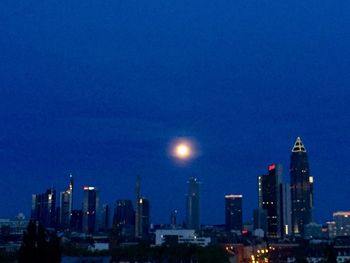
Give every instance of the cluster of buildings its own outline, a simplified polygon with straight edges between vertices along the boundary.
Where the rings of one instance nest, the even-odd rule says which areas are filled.
[[[239,194],[225,194],[225,230],[239,234],[243,231],[262,230],[267,239],[280,240],[290,237],[315,238],[326,234],[330,237],[342,235],[350,235],[349,212],[335,212],[333,221],[327,222],[326,227],[315,223],[313,216],[313,177],[310,173],[307,150],[299,136],[293,146],[290,158],[290,183],[283,182],[282,165],[274,163],[268,165],[267,174],[259,175],[257,180],[258,190],[258,206],[253,212],[253,223],[244,225],[242,216],[243,196]],[[40,221],[45,227],[49,227],[91,234],[106,231],[112,228],[121,233],[127,240],[147,238],[150,231],[150,201],[140,194],[140,177],[136,178],[135,206],[131,200],[117,200],[112,217],[109,205],[100,206],[99,191],[96,187],[87,186],[83,187],[84,197],[82,208],[78,210],[73,209],[73,202],[74,184],[72,175],[70,175],[69,185],[66,191],[61,192],[59,196],[59,202],[57,202],[56,191],[52,188],[41,194],[35,194],[32,198],[32,205],[31,218]],[[200,184],[196,178],[190,177],[188,183],[188,191],[186,197],[186,225],[182,228],[191,229],[199,232],[201,226],[200,221]],[[170,229],[179,228],[176,223],[177,211],[173,211],[171,215]],[[109,219],[113,218],[111,225]]]
[[[150,201],[141,194],[140,177],[136,177],[135,200],[120,199],[116,201],[113,213],[109,205],[101,205],[98,188],[90,186],[84,186],[82,207],[78,209],[73,208],[73,199],[75,190],[73,176],[70,175],[68,188],[57,196],[56,190],[52,188],[48,189],[43,193],[32,195],[31,219],[39,221],[47,228],[52,228],[63,233],[79,233],[92,236],[111,234],[114,238],[111,244],[117,245],[147,240],[157,245],[179,243],[191,243],[206,246],[211,242],[226,243],[238,242],[248,233],[259,238],[265,242],[282,242],[287,240],[292,243],[297,240],[314,239],[332,239],[343,236],[350,236],[350,212],[338,211],[333,214],[333,220],[323,225],[314,222],[313,211],[314,207],[313,198],[313,177],[310,173],[307,151],[299,136],[293,146],[290,158],[290,183],[283,181],[282,165],[275,163],[268,165],[267,173],[257,176],[258,200],[258,206],[253,212],[253,223],[243,223],[243,194],[228,194],[224,196],[225,206],[225,224],[213,226],[208,235],[208,227],[201,226],[200,217],[200,184],[197,179],[193,177],[189,178],[186,199],[186,219],[184,224],[177,224],[177,210],[172,211],[169,223],[160,225],[152,225],[150,221]],[[258,251],[264,251],[263,247]],[[24,221],[22,217],[22,227]]]

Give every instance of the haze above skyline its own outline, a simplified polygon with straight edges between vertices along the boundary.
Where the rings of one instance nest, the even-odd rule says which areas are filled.
[[[153,223],[168,222],[171,210],[178,209],[180,222],[185,216],[185,197],[188,177],[196,176],[201,183],[202,223],[224,223],[224,194],[243,194],[244,219],[248,220],[257,204],[257,175],[266,173],[268,164],[275,162],[283,164],[285,181],[289,181],[289,156],[296,137],[301,136],[309,155],[310,170],[314,178],[315,218],[319,223],[331,219],[331,213],[336,210],[350,210],[349,201],[350,168],[348,154],[350,147],[350,112],[349,108],[350,88],[350,3],[346,1],[253,1],[247,0],[140,1],[132,0],[80,1],[66,1],[2,0],[0,4],[0,115],[2,122],[0,133],[0,190],[3,195],[0,205],[0,217],[14,217],[19,211],[29,215],[32,193],[39,193],[52,186],[59,192],[67,188],[70,172],[74,176],[76,184],[75,208],[80,208],[83,185],[92,185],[101,188],[101,201],[109,203],[118,199],[134,199],[136,175],[141,175],[141,193],[151,201],[151,214]],[[200,149],[200,154],[186,165],[178,165],[167,153],[169,145],[177,137],[193,138]]]

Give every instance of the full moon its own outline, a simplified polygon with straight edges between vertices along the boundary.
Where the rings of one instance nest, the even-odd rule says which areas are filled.
[[[168,150],[168,155],[173,158],[174,161],[179,165],[183,165],[187,164],[192,160],[197,157],[198,153],[198,147],[195,139],[193,138],[177,137],[179,138],[175,138],[169,143]]]
[[[175,146],[175,153],[176,157],[177,157],[181,159],[185,159],[189,158],[191,154],[191,150],[190,146],[184,143],[181,143]]]

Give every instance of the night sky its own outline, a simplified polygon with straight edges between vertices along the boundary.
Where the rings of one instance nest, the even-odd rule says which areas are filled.
[[[30,214],[31,194],[43,192],[53,185],[59,192],[67,188],[70,172],[75,178],[75,209],[81,206],[83,185],[100,187],[102,203],[112,203],[118,199],[134,199],[136,175],[141,175],[141,193],[151,201],[152,223],[168,222],[171,209],[179,209],[179,222],[185,218],[185,198],[188,177],[195,176],[201,181],[202,223],[224,223],[224,195],[231,193],[244,195],[244,219],[249,220],[257,203],[257,176],[267,172],[268,164],[275,162],[283,164],[285,181],[289,181],[289,156],[296,137],[301,136],[309,155],[311,173],[314,177],[315,209],[316,221],[321,223],[330,219],[334,210],[350,210],[350,167],[349,160],[350,138],[350,2],[317,0],[304,1],[284,0],[269,1],[265,0],[153,0],[44,0],[0,0],[0,194],[0,217],[13,217],[19,212]],[[198,156],[181,166],[168,155],[167,150],[172,140],[179,137],[191,138],[197,142]]]

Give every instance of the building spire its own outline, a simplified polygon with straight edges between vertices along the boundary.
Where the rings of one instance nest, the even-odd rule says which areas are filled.
[[[302,142],[300,137],[297,137],[297,138],[293,147],[292,152],[306,152],[306,150]]]

